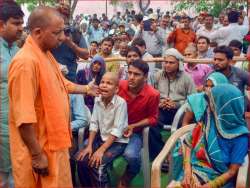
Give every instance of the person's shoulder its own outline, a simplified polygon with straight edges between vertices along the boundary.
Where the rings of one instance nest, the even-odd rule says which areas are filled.
[[[31,68],[35,68],[37,64],[38,60],[38,59],[34,54],[33,52],[25,48],[21,48],[16,54],[13,58],[10,65],[10,69],[14,67],[16,68],[20,67],[19,68],[23,67],[21,68],[26,68],[30,67]]]
[[[146,90],[147,94],[147,96],[156,97],[158,97],[160,94],[158,90],[157,90],[152,86],[148,84],[144,84],[146,85],[144,86]]]
[[[114,95],[115,99],[116,99],[116,103],[120,106],[121,105],[126,105],[126,103],[125,98],[124,100],[121,96],[117,95]]]
[[[193,80],[191,76],[191,75],[184,71],[182,71],[180,75],[180,79],[182,79],[185,83],[189,83],[192,82],[193,84]]]
[[[120,80],[119,83],[119,88],[125,89],[128,84],[128,81],[126,80]]]
[[[231,66],[231,68],[232,72],[233,72],[239,76],[245,75],[246,74],[250,74],[248,72],[237,67],[233,66]]]

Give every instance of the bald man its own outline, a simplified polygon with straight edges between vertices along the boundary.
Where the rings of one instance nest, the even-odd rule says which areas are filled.
[[[70,120],[68,93],[78,93],[96,95],[96,88],[93,86],[84,86],[76,85],[66,80],[61,73],[59,69],[56,61],[50,52],[51,49],[57,47],[64,39],[64,21],[60,14],[52,8],[46,7],[37,7],[31,14],[28,20],[28,25],[31,33],[28,37],[23,47],[13,59],[9,69],[8,78],[9,76],[9,87],[10,111],[9,115],[10,127],[10,143],[13,172],[15,187],[72,187],[69,160],[68,149],[71,145]]]

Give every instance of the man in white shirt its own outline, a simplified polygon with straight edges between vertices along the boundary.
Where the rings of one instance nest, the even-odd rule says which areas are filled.
[[[229,43],[233,40],[239,40],[240,42],[244,42],[243,41],[244,36],[248,33],[249,27],[248,23],[246,22],[247,25],[240,25],[238,24],[239,12],[235,11],[230,11],[227,16],[228,16],[229,25],[225,27],[221,27],[221,28],[211,33],[210,36],[211,41],[217,41],[218,45],[219,46],[224,45],[228,46]]]
[[[214,22],[214,18],[213,15],[209,14],[205,17],[204,22],[204,26],[199,29],[196,33],[197,37],[204,36],[210,39],[210,34],[216,30],[213,27]]]

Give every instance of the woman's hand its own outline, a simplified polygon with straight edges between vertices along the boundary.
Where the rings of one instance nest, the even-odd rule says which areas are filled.
[[[182,186],[185,188],[192,188],[192,175],[191,168],[185,168],[184,171],[184,177],[182,182]]]

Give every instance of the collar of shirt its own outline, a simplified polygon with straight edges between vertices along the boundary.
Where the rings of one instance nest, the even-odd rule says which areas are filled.
[[[186,71],[191,71],[198,70],[199,69],[198,65],[196,65],[193,67],[189,67],[187,63],[183,65],[185,66],[184,67]]]
[[[102,100],[101,95],[97,97],[96,98],[96,102],[103,106],[105,106]],[[110,105],[114,105],[116,101],[117,97],[115,94],[112,99],[108,105],[106,106],[109,107]]]
[[[10,47],[9,44],[4,38],[0,37],[0,41],[6,49],[11,49],[16,46],[16,43],[13,43]]]
[[[135,98],[138,98],[136,97],[140,96],[144,97],[145,96],[147,92],[146,91],[147,84],[145,83],[143,87],[139,93],[137,94]],[[129,97],[130,97],[129,92],[128,80],[125,84],[126,92]]]

